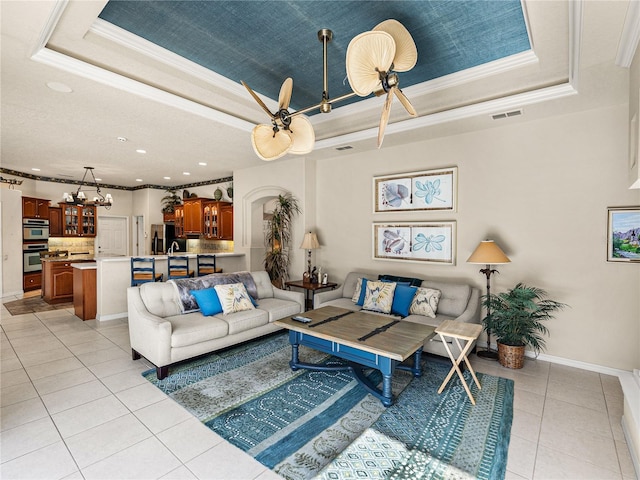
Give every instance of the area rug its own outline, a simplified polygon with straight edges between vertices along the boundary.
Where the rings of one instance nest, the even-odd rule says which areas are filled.
[[[70,308],[73,308],[73,302],[67,302],[56,304],[47,304],[40,296],[36,296],[8,302],[3,304],[12,316],[38,312]]]
[[[407,372],[396,371],[392,388],[397,401],[387,409],[347,372],[312,372],[304,370],[292,372],[288,364],[291,352],[287,334],[278,334],[173,367],[166,379],[156,380],[155,369],[144,372],[143,376],[184,407],[212,430],[284,478],[295,480],[318,478],[333,480],[359,478],[415,479],[420,478],[461,478],[504,479],[512,416],[513,384],[511,380],[478,374],[483,389],[471,388],[477,404],[472,406],[459,380],[452,381],[440,396],[436,392],[451,365],[446,359],[423,357],[423,376],[415,379]],[[300,359],[305,362],[335,364],[343,360],[300,346]],[[369,377],[374,383],[381,380],[379,372],[371,370]]]

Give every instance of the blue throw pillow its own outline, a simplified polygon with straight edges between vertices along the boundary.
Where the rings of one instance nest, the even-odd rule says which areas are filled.
[[[215,314],[223,313],[223,309],[218,296],[214,288],[206,288],[208,289],[195,290],[191,290],[190,293],[195,299],[203,315],[208,316],[217,315]]]
[[[362,278],[362,280],[360,294],[358,301],[357,300],[356,305],[361,306],[363,306],[366,293],[366,288],[368,280],[366,278]]]
[[[417,290],[417,287],[404,285],[398,283],[395,290],[392,304],[391,313],[397,315],[404,317],[408,316],[411,304]]]

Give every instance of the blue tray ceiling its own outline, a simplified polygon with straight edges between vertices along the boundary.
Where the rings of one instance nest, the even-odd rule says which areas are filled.
[[[317,38],[317,32],[322,28],[332,29],[334,36],[328,47],[328,77],[330,98],[351,92],[346,77],[345,61],[347,45],[354,36],[389,18],[397,19],[409,30],[418,48],[418,63],[411,71],[400,74],[400,84],[403,88],[526,51],[531,48],[520,0],[438,1],[309,1],[291,0],[269,1],[108,1],[100,16],[104,20],[237,82],[244,79],[254,90],[276,100],[282,81],[289,75],[295,80],[291,107],[300,109],[320,102],[322,90],[322,45]]]

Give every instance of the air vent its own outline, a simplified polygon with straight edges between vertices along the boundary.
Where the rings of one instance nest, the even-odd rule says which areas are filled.
[[[345,145],[347,146],[336,147],[336,150],[339,151],[348,150],[353,148],[353,147],[349,145]]]
[[[521,109],[517,109],[519,110],[515,110],[492,115],[492,120],[497,120],[522,115],[523,113]]]

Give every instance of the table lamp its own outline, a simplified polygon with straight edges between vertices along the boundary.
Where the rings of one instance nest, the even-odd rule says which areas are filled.
[[[308,261],[307,259],[308,267],[307,272],[310,279],[311,273],[311,250],[321,248],[317,238],[316,234],[311,232],[307,232],[309,233],[305,233],[302,244],[301,244],[300,248],[307,249],[308,251]]]
[[[496,269],[491,269],[491,265],[510,263],[510,260],[493,240],[483,240],[467,260],[467,263],[478,264],[486,264],[485,268],[479,271],[487,277],[487,298],[490,294],[490,278],[493,273],[499,273]],[[487,327],[487,346],[486,351],[479,351],[475,353],[480,357],[485,358],[497,359],[497,352],[491,350],[491,332]],[[490,307],[487,305],[487,317],[490,317]]]

